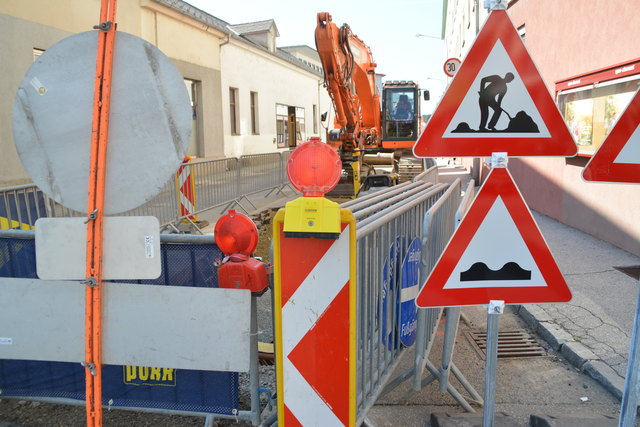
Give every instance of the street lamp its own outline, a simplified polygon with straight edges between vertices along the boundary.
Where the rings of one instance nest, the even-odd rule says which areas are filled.
[[[420,34],[422,33],[418,33],[414,36],[418,37],[422,37],[431,38],[439,40],[443,40],[439,37],[430,35]]]

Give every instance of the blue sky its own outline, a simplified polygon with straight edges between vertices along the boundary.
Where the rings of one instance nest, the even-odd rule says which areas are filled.
[[[339,26],[345,23],[371,48],[374,59],[378,63],[377,71],[386,75],[385,79],[418,81],[421,87],[429,89],[433,100],[423,105],[423,113],[431,113],[445,88],[447,80],[442,67],[446,58],[444,44],[439,38],[442,30],[442,0],[328,0],[321,2],[311,2],[288,0],[269,1],[259,0],[185,0],[191,4],[215,16],[232,24],[274,19],[280,33],[278,47],[305,44],[315,48],[314,37],[317,12],[330,12],[334,23]],[[416,33],[435,37],[416,37]]]

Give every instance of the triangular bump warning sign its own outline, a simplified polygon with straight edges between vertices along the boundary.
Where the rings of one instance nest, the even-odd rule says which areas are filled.
[[[576,154],[577,148],[567,127],[515,28],[504,10],[493,10],[423,132],[414,146],[414,154],[419,157],[464,156],[489,156],[494,152],[506,152],[510,156],[572,156]]]
[[[640,89],[635,95],[624,112],[620,117],[607,137],[583,171],[583,178],[588,181],[595,181],[629,183],[640,183]]]
[[[534,286],[548,286],[542,275],[517,228],[516,224],[507,209],[501,196],[498,196],[455,267],[451,276],[445,285],[443,289],[454,289],[484,287],[511,287]],[[469,271],[476,266],[481,258],[484,265],[493,271],[498,271],[509,262],[515,263],[522,269],[528,272],[528,279],[515,278],[489,282],[485,280],[460,280],[463,273]],[[498,243],[500,247],[508,248],[508,252],[498,250],[492,251],[487,250]],[[508,255],[508,260],[504,257]]]
[[[466,215],[442,254],[416,299],[416,304],[421,307],[434,307],[488,304],[492,300],[501,300],[508,304],[556,302],[565,302],[571,300],[571,293],[531,214],[507,169],[495,168],[491,172]]]

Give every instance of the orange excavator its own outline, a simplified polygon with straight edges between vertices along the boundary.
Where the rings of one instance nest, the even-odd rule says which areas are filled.
[[[420,89],[414,81],[386,81],[382,87],[382,100],[378,89],[381,76],[376,74],[376,64],[373,59],[371,50],[358,36],[354,35],[347,23],[339,27],[334,24],[330,13],[322,12],[317,14],[317,25],[315,35],[316,45],[324,70],[324,84],[333,102],[335,113],[335,128],[329,132],[328,143],[337,150],[343,163],[343,179],[333,192],[343,195],[357,195],[361,185],[365,188],[369,185],[392,185],[401,180],[410,178],[423,171],[423,161],[412,156],[411,151],[420,131]],[[429,94],[426,90],[423,97],[428,100]]]

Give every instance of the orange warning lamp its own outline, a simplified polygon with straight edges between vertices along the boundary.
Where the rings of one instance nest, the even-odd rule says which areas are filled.
[[[218,271],[219,288],[246,289],[259,294],[263,293],[269,285],[267,267],[263,262],[251,256],[258,243],[258,231],[256,226],[250,218],[232,209],[218,220],[214,229],[214,238],[219,249],[224,253],[225,257],[222,261],[217,262]]]
[[[292,153],[287,164],[287,173],[290,181],[295,188],[302,192],[304,197],[321,197],[335,187],[341,176],[342,165],[339,157],[335,150],[326,144],[316,140],[312,140],[297,147]]]
[[[294,187],[303,193],[303,197],[297,199],[286,204],[283,231],[287,237],[313,237],[331,239],[337,239],[341,233],[340,214],[340,208],[338,204],[323,197],[328,192],[335,187],[341,176],[342,165],[339,156],[333,148],[317,140],[312,140],[301,145],[294,150],[287,163],[287,174]]]

